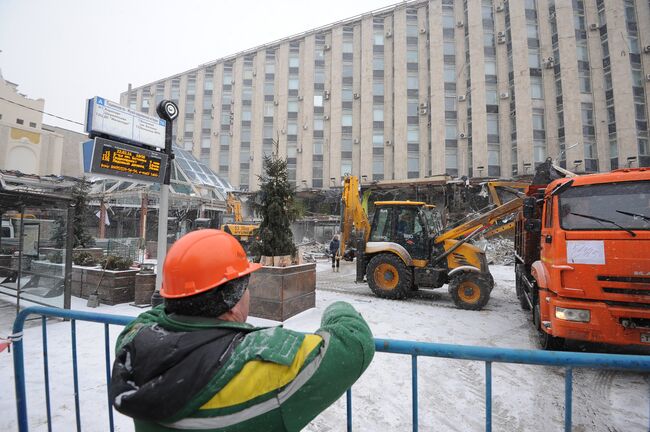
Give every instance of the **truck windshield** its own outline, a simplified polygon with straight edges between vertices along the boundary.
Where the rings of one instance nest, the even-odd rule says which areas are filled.
[[[561,226],[565,230],[650,230],[650,181],[639,181],[589,185],[572,187],[563,192],[559,197]],[[592,216],[593,218],[584,217],[580,215]]]

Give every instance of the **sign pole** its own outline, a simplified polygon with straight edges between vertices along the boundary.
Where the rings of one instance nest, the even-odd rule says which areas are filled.
[[[165,153],[169,156],[167,163],[168,164],[163,183],[160,189],[160,195],[158,219],[157,254],[157,267],[155,289],[151,301],[152,306],[154,307],[162,303],[163,299],[160,294],[160,289],[162,285],[163,266],[167,250],[167,240],[169,197],[169,190],[171,171],[173,160],[172,137],[172,124],[178,115],[178,108],[174,102],[167,100],[162,100],[157,108],[157,114],[166,121],[165,140]]]

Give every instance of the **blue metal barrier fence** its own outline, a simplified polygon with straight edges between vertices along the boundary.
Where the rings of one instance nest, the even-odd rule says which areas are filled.
[[[492,431],[492,380],[491,367],[493,362],[554,366],[565,367],[565,431],[571,431],[572,417],[572,373],[574,368],[583,368],[627,370],[650,372],[650,357],[638,355],[601,354],[545,351],[456,345],[381,339],[375,339],[376,352],[408,355],[412,356],[412,409],[413,431],[418,431],[418,397],[417,356],[437,357],[485,362],[486,380],[485,386],[486,404],[485,423],[487,432]],[[30,315],[42,315],[44,377],[48,430],[51,430],[51,421],[47,345],[46,316],[71,319],[71,330],[76,426],[78,431],[81,430],[76,343],[76,321],[86,321],[104,324],[104,336],[106,368],[106,383],[110,382],[111,364],[110,358],[112,348],[109,341],[109,325],[127,325],[134,317],[41,307],[30,307],[20,312],[14,322],[13,334],[15,385],[18,425],[20,432],[28,431],[23,342],[23,328],[26,318]],[[347,406],[347,430],[352,431],[352,407],[351,388],[346,394]],[[113,419],[111,403],[107,396],[109,419],[109,428],[113,432]]]

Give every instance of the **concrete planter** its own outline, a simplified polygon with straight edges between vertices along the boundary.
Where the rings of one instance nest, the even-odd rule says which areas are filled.
[[[123,303],[133,302],[135,294],[135,277],[139,270],[125,270],[121,271],[107,270],[103,270],[100,268],[84,268],[82,274],[81,297],[86,298],[97,290],[100,303],[111,305]]]
[[[33,260],[31,263],[30,270],[36,273],[43,275],[49,275],[55,277],[64,277],[64,264],[60,263],[54,263],[47,261],[37,260]],[[75,269],[73,265],[73,274]]]
[[[135,290],[135,276],[139,270],[130,270],[118,271],[108,270],[104,271],[99,267],[91,267],[73,266],[71,278],[71,294],[77,297],[86,298],[97,290],[99,297],[100,303],[112,305],[131,302],[134,300]],[[52,263],[45,261],[34,261],[32,264],[32,270],[44,274],[63,275],[63,264]]]
[[[135,275],[135,282],[134,305],[151,305],[151,298],[155,288],[155,284],[156,276],[154,273],[139,273]]]
[[[250,312],[251,316],[279,321],[283,321],[305,310],[315,307],[315,297],[316,267],[315,263],[309,263],[284,267],[275,267],[265,266],[251,274],[249,285],[251,297]]]
[[[2,254],[1,256],[0,254],[0,277],[8,276],[8,275],[12,274],[12,255],[6,255]]]
[[[55,263],[47,261],[32,261],[31,266],[31,270],[42,275],[51,275],[55,277],[64,277],[64,264],[60,263]],[[97,267],[83,267],[72,265],[71,283],[71,295],[78,297],[81,297],[81,287],[85,280],[85,270]]]

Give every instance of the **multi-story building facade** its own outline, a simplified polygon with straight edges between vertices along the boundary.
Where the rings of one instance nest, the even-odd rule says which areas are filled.
[[[32,99],[18,92],[18,85],[4,79],[0,72],[0,170],[19,171],[24,174],[33,174],[42,176],[51,175],[65,175],[80,178],[83,174],[81,143],[87,140],[87,136],[76,132],[43,123],[43,111],[46,102],[42,99]]]
[[[157,103],[164,98],[178,102],[181,113],[174,128],[175,142],[191,152],[239,189],[256,189],[263,158],[276,147],[280,155],[287,158],[290,179],[297,187],[322,188],[340,185],[340,178],[349,172],[367,181],[419,178],[446,173],[453,176],[506,177],[533,173],[535,164],[550,156],[576,172],[604,171],[627,166],[650,166],[650,148],[648,132],[650,77],[650,2],[645,0],[414,0],[368,13],[204,64],[194,69],[122,93],[120,103],[153,114]]]

